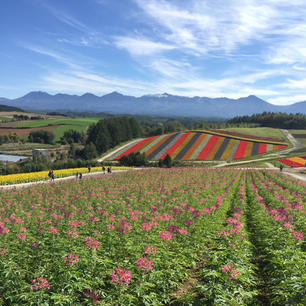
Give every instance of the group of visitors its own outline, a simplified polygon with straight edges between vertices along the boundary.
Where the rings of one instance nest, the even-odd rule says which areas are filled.
[[[103,174],[106,174],[106,170],[107,172],[108,173],[112,173],[112,170],[110,166],[106,168],[105,166],[102,166],[102,170]],[[53,170],[49,170],[48,176],[52,182],[53,180],[54,182],[54,174]],[[75,176],[78,179],[82,179],[83,175],[82,173],[76,173]],[[90,164],[87,168],[88,168],[88,173],[92,172],[91,171],[91,167],[92,168]]]

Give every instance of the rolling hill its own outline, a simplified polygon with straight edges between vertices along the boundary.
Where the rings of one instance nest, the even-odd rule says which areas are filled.
[[[162,159],[168,154],[174,160],[204,160],[209,161],[232,160],[250,157],[252,156],[286,148],[287,144],[283,140],[275,139],[264,139],[261,137],[257,137],[233,133],[233,134],[208,130],[206,131],[195,131],[181,132],[164,135],[150,137],[133,142],[129,146],[109,157],[108,160],[118,160],[123,156],[135,152],[145,153],[149,161]]]

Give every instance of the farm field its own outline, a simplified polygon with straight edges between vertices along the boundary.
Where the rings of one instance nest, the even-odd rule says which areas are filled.
[[[304,235],[306,224],[306,204],[305,184],[274,171],[226,169],[152,169],[127,172],[103,177],[35,186],[29,189],[1,191],[0,211],[0,305],[204,305],[253,305],[281,305],[297,306],[305,304],[306,280],[304,269],[306,257]]]
[[[233,160],[252,157],[256,155],[276,151],[287,147],[286,143],[283,139],[266,138],[251,136],[239,134],[240,135],[218,131],[208,130],[206,131],[196,131],[180,132],[164,135],[150,137],[136,141],[108,158],[110,160],[119,160],[122,156],[137,152],[144,153],[149,160],[157,160],[162,159],[168,154],[174,160],[201,160],[212,161]]]
[[[225,128],[222,130],[221,131],[235,132],[236,133],[250,135],[258,137],[267,137],[272,138],[281,139],[285,140],[285,137],[281,130],[279,129],[272,128],[266,127],[246,128],[241,127],[237,128]]]
[[[71,129],[75,130],[79,132],[85,132],[85,131],[89,125],[97,122],[102,118],[48,118],[50,119],[34,120],[30,120],[18,122],[18,121],[11,123],[7,123],[0,125],[0,135],[8,135],[9,131],[14,132],[19,136],[23,137],[27,136],[30,132],[40,130],[47,130],[55,134],[55,141],[59,140],[61,136],[63,136],[65,131],[67,131]]]
[[[292,135],[300,144],[306,148],[306,130],[288,130]]]
[[[282,159],[280,159],[277,161],[285,165],[293,167],[305,167],[306,161],[306,156],[301,157],[297,156],[293,157]]]

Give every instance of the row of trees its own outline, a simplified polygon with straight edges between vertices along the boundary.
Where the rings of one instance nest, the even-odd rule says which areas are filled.
[[[294,114],[280,113],[282,112],[277,113],[269,112],[264,112],[260,114],[255,114],[251,116],[238,116],[231,119],[226,122],[230,124],[252,123],[257,124],[261,126],[276,128],[291,129],[305,129],[306,115],[301,113]]]
[[[134,138],[143,137],[143,131],[138,121],[131,117],[115,117],[98,121],[98,123],[90,126],[88,129],[85,149],[91,149],[95,146],[97,154],[103,153],[121,143],[129,140]]]

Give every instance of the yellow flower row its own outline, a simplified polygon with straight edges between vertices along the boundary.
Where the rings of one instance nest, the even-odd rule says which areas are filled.
[[[0,185],[5,185],[10,184],[30,182],[34,181],[45,180],[49,179],[48,175],[49,171],[40,171],[38,172],[23,173],[4,175],[0,175]],[[53,170],[55,179],[61,177],[65,177],[74,175],[77,173],[86,173],[88,172],[88,168],[84,167],[81,168],[75,168],[55,170],[54,171]],[[129,170],[133,168],[128,167],[124,167],[114,166],[110,168],[115,171],[118,170]],[[101,165],[100,167],[93,167],[91,168],[91,172],[103,171],[102,170]]]

